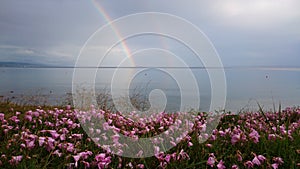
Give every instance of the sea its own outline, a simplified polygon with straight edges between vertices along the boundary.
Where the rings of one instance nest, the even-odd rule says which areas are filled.
[[[226,80],[226,97],[224,106],[220,105],[220,110],[230,111],[233,113],[238,113],[244,111],[258,111],[259,104],[265,110],[277,110],[279,106],[284,107],[300,106],[300,68],[248,67],[232,67],[224,69]],[[72,104],[72,87],[74,87],[74,68],[67,67],[56,68],[4,67],[0,67],[0,99],[21,104],[46,104],[55,105]],[[115,86],[119,87],[120,91],[127,91],[132,96],[145,99],[148,104],[151,91],[158,89],[163,92],[166,100],[165,111],[176,111],[180,109],[182,100],[179,86],[176,77],[168,76],[168,74],[160,69],[150,68],[137,71],[138,68],[123,68],[126,69],[132,69],[133,72],[137,72],[133,78],[127,79],[128,85],[121,86],[125,79],[118,81],[118,79],[111,80],[115,71],[115,68],[101,68],[96,75],[92,84],[94,86],[95,92],[101,100],[102,94],[111,95],[112,84],[121,83]],[[201,111],[209,111],[211,100],[211,92],[212,92],[210,79],[207,73],[207,69],[199,68],[191,68],[197,82],[199,92],[190,91],[190,95],[195,95],[199,94],[200,99],[198,109]],[[77,69],[89,69],[87,68],[75,68]]]

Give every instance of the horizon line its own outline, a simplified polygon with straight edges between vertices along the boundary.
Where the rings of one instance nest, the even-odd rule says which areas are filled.
[[[215,67],[195,66],[181,67],[183,66],[81,66],[77,67],[73,66],[56,66],[46,65],[48,66],[40,65],[41,66],[34,65],[30,66],[30,65],[7,66],[3,65],[5,66],[0,66],[0,68],[74,68],[85,69],[83,68],[89,69],[87,68],[112,69],[118,69],[116,68],[125,69],[150,69],[154,68],[161,69],[260,69],[265,70],[263,69],[271,70],[269,69],[276,70],[299,70],[300,72],[300,66],[233,66]]]

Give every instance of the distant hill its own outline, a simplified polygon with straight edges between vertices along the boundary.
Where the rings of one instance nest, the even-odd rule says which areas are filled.
[[[42,64],[36,63],[32,63],[16,62],[0,62],[0,67],[5,67],[20,68],[54,68],[67,67],[71,67],[69,66],[53,65]]]

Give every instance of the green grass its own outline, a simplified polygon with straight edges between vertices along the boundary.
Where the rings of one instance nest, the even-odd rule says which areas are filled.
[[[216,158],[215,169],[218,162],[222,160],[225,164],[226,168],[230,168],[235,164],[241,168],[245,168],[245,162],[252,161],[255,155],[263,155],[267,159],[259,166],[254,166],[254,168],[270,168],[274,162],[274,157],[281,157],[285,162],[278,168],[300,168],[300,109],[295,107],[290,109],[282,110],[280,109],[276,112],[265,112],[259,104],[259,112],[245,112],[237,115],[225,114],[216,129],[217,131],[215,140],[210,138],[205,142],[200,144],[198,141],[198,128],[189,134],[193,146],[188,146],[188,141],[184,140],[170,150],[164,153],[164,155],[177,154],[182,150],[188,154],[189,158],[178,160],[172,160],[163,167],[168,168],[211,168],[206,164],[210,154],[213,153]],[[79,152],[88,151],[94,152],[92,156],[88,157],[85,161],[89,162],[93,167],[97,167],[93,163],[95,160],[95,155],[105,151],[90,141],[86,133],[80,128],[69,129],[69,134],[82,133],[84,137],[80,140],[67,139],[65,142],[73,143],[78,150],[77,152],[69,152],[56,146],[54,150],[48,151],[43,147],[36,146],[34,149],[27,149],[20,146],[23,142],[21,138],[14,135],[19,135],[26,130],[21,127],[27,128],[33,134],[40,136],[47,136],[39,131],[46,129],[57,130],[67,126],[65,125],[58,127],[52,127],[36,124],[34,129],[31,128],[33,124],[24,120],[24,115],[27,111],[39,109],[48,110],[54,110],[53,106],[42,106],[20,105],[12,103],[8,101],[2,101],[0,104],[0,112],[5,113],[5,119],[14,116],[16,112],[21,112],[19,119],[21,120],[17,125],[9,120],[9,124],[15,127],[18,126],[21,130],[12,130],[3,135],[4,129],[0,128],[1,138],[0,136],[0,168],[66,168],[68,164],[74,163],[73,156]],[[143,158],[137,159],[121,157],[111,154],[111,162],[107,168],[116,168],[121,164],[122,168],[129,168],[129,162],[136,168],[137,164],[142,164],[147,168],[160,168],[161,161],[155,157]],[[246,137],[247,141],[240,141],[235,144],[230,143],[232,135],[228,134],[221,136],[218,132],[228,130],[233,131],[238,126]],[[253,128],[260,134],[259,142],[255,143],[249,139],[249,134]],[[17,155],[23,155],[23,160],[17,165],[9,165],[10,158]],[[57,120],[50,114],[50,116],[46,115],[40,117],[42,121],[47,121],[55,123]],[[294,127],[293,131],[290,135],[280,133],[280,126],[284,126],[286,131]],[[276,140],[268,140],[268,134],[277,134]],[[64,112],[57,119],[61,119],[72,110],[63,110]],[[56,150],[60,150],[62,154],[60,157],[52,154]],[[85,168],[81,159],[78,163],[78,168]],[[237,154],[241,154],[243,161],[238,161]],[[80,123],[72,116],[67,117],[75,122]],[[65,141],[58,141],[59,144]],[[275,127],[277,131],[271,129]],[[212,147],[207,147],[208,143]],[[6,157],[1,157],[4,153]],[[63,106],[58,109],[64,109]]]

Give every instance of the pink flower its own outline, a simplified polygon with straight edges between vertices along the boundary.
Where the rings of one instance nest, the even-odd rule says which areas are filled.
[[[258,155],[257,158],[262,162],[263,162],[267,159],[262,155]]]
[[[55,149],[55,145],[53,144],[55,144],[55,140],[53,138],[49,137],[47,137],[47,139],[46,146],[47,144],[46,148],[48,152],[49,150],[49,152],[54,149]]]
[[[280,165],[284,163],[283,159],[280,157],[273,157],[273,161],[279,164]]]
[[[190,159],[189,155],[185,152],[184,151],[182,148],[180,152],[178,155],[177,160],[181,159],[185,160],[186,159]]]
[[[143,150],[140,150],[136,155],[136,157],[142,157],[143,153]]]
[[[127,166],[132,169],[133,169],[133,166],[131,162],[130,162],[125,166]]]
[[[274,163],[271,165],[273,169],[278,169],[279,165],[278,163]]]
[[[25,115],[24,119],[30,122],[32,121],[32,116],[30,115]]]
[[[23,148],[24,148],[27,146],[23,143],[19,145]]]
[[[213,147],[212,146],[212,144],[208,144],[210,143],[204,145],[207,146],[209,148]]]
[[[34,113],[33,111],[33,115],[36,117],[40,116],[39,115],[39,112],[35,111]]]
[[[60,152],[58,151],[60,150],[56,150],[51,154],[56,155],[59,157],[61,157],[62,153]]]
[[[61,134],[60,137],[61,142],[62,141],[66,140],[66,138],[65,134]]]
[[[243,164],[248,168],[253,168],[254,165],[253,164],[251,161],[248,161]]]
[[[165,161],[169,163],[171,159],[171,155],[169,154],[168,153],[165,157]]]
[[[288,132],[285,130],[285,126],[283,125],[279,127],[282,134],[286,134]]]
[[[106,168],[111,162],[111,158],[109,155],[107,158],[105,153],[101,153],[97,155],[96,154],[95,158],[98,163],[98,165],[97,163],[99,169]]]
[[[82,134],[72,134],[72,137],[76,139],[82,139]]]
[[[93,128],[89,128],[89,132],[90,134],[94,133],[94,129]]]
[[[164,156],[163,158],[164,154],[163,152],[160,153],[155,155],[155,156],[160,162],[165,161]]]
[[[111,136],[113,140],[114,143],[118,143],[120,136],[118,134],[114,134],[116,135]]]
[[[122,158],[119,157],[119,161],[118,168],[121,168],[122,166]]]
[[[9,130],[11,130],[15,127],[11,126],[7,126],[8,131]]]
[[[252,161],[253,164],[260,166],[261,164],[261,163],[257,157],[256,155]]]
[[[49,130],[49,132],[51,135],[53,139],[57,139],[60,135],[54,130]]]
[[[3,121],[5,116],[3,113],[0,113],[0,121]]]
[[[46,138],[44,137],[39,137],[39,141],[38,139],[39,143],[39,146],[42,146],[44,143]]]
[[[87,151],[83,152],[79,153],[79,154],[82,158],[83,159],[87,159],[89,155],[90,157],[93,153],[90,151]]]
[[[12,121],[16,123],[18,123],[20,121],[17,116],[13,116],[9,119]]]
[[[66,108],[66,110],[70,110],[71,109],[71,105],[67,105]]]
[[[223,161],[221,159],[220,162],[217,164],[217,168],[220,169],[225,169],[226,168]]]
[[[175,151],[173,154],[171,154],[172,159],[175,160],[176,160],[176,157],[177,155]]]
[[[274,134],[269,134],[268,136],[268,140],[276,140],[276,135]]]
[[[243,159],[240,153],[237,153],[237,158],[239,162],[240,160],[240,163]]]
[[[215,160],[213,157],[209,157],[207,161],[207,165],[211,166],[212,168],[214,166]]]
[[[12,156],[12,158],[13,159],[9,160],[9,162],[11,165],[16,165],[22,160],[23,156],[21,155],[17,156]]]
[[[226,132],[225,132],[221,130],[220,129],[219,133],[221,137],[224,137],[226,134]]]
[[[213,167],[216,161],[215,162],[215,157],[213,153],[211,153],[207,161],[207,165],[210,165],[208,166]]]
[[[258,143],[259,141],[260,136],[256,130],[252,129],[252,131],[249,135],[250,139],[255,143]]]
[[[216,135],[211,135],[210,140],[212,141],[216,140]]]
[[[231,142],[233,145],[239,141],[241,137],[241,134],[239,133],[237,134],[232,135]]]
[[[83,165],[84,163],[85,168],[90,168],[90,163],[85,161],[82,161]]]
[[[48,121],[47,121],[43,123],[45,124],[45,125],[50,127],[54,127],[54,124]]]
[[[64,134],[70,133],[69,132],[67,128],[63,128],[58,131],[62,132]]]
[[[74,150],[74,145],[71,143],[67,143],[67,148],[65,149],[69,152],[73,152]]]
[[[26,147],[30,149],[34,148],[35,146],[35,139],[33,140],[26,140]]]
[[[156,146],[154,146],[154,153],[156,157],[160,152],[160,147]]]
[[[73,156],[75,162],[75,166],[77,169],[78,163],[78,162],[81,156],[79,155],[81,154]]]
[[[102,126],[103,126],[103,130],[105,130],[105,131],[109,129],[110,127],[108,123],[106,122],[104,122]]]
[[[96,161],[101,161],[105,159],[106,155],[105,153],[101,153],[95,156]]]
[[[234,166],[233,164],[231,168],[234,169],[239,169],[239,167],[238,166],[234,164]]]
[[[138,164],[137,167],[141,169],[144,169],[145,168],[144,164]]]
[[[201,129],[201,132],[205,132],[206,131],[206,127],[207,127],[205,123],[201,125],[200,124],[199,129]]]

